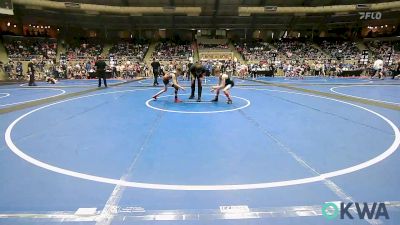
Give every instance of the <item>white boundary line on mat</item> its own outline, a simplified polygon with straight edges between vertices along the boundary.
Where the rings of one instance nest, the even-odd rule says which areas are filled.
[[[20,87],[33,88],[41,88],[52,87],[56,88],[75,87],[90,87],[97,86],[97,78],[95,79],[91,79],[90,81],[94,80],[93,81],[93,83],[86,84],[75,84],[67,85],[68,81],[62,80],[50,86],[43,85],[33,86],[28,86],[27,82],[19,85]],[[120,84],[127,83],[127,81],[125,80],[117,80],[117,82],[110,82],[110,81],[114,79],[108,79],[107,81],[111,83],[107,83],[110,85],[115,84]],[[82,80],[76,79],[76,81],[81,81],[82,83],[86,80]],[[71,81],[73,81],[72,79]]]
[[[368,86],[366,87],[375,86],[387,86],[396,87],[400,88],[400,86],[388,85],[347,85],[345,86],[337,86],[330,88],[330,91],[337,94],[345,96],[352,97],[360,99],[369,100],[375,101],[383,103],[387,103],[391,104],[400,105],[400,103],[393,102],[380,100],[368,98],[361,97],[353,95],[346,94],[336,91],[335,90],[335,89],[342,88],[354,87],[361,86]]]
[[[15,105],[25,103],[41,100],[50,98],[65,94],[66,92],[65,90],[56,88],[36,88],[34,89],[43,90],[51,90],[60,91],[61,93],[54,95],[42,98],[35,99],[31,100],[17,102],[5,104],[0,105],[0,107]],[[32,89],[24,88],[16,88],[14,89],[11,90],[30,90]],[[2,90],[4,90],[3,88]]]
[[[121,93],[140,90],[150,90],[148,89],[139,89],[135,90],[131,90],[108,92],[78,97],[65,100],[43,106],[30,111],[17,118],[8,126],[4,135],[6,143],[12,152],[21,158],[32,164],[47,170],[73,177],[104,183],[137,188],[151,189],[170,190],[199,191],[215,191],[238,190],[261,189],[290,186],[323,181],[330,178],[352,173],[366,168],[378,163],[387,158],[395,152],[400,144],[400,131],[394,123],[384,116],[374,111],[358,105],[351,103],[326,97],[294,92],[286,91],[263,89],[253,89],[255,90],[279,92],[314,97],[338,102],[364,110],[380,118],[387,123],[392,129],[394,133],[394,141],[384,152],[373,158],[356,165],[315,176],[297,179],[271,182],[243,184],[221,185],[181,185],[169,184],[147,183],[127,181],[92,175],[64,169],[38,160],[28,155],[16,146],[11,137],[12,131],[16,124],[29,115],[42,109],[62,103],[79,99],[116,93]]]
[[[0,93],[0,95],[4,95],[5,96],[0,96],[0,98],[4,98],[10,96],[10,93]]]
[[[154,99],[150,99],[146,101],[146,106],[153,109],[166,112],[178,113],[187,114],[204,114],[221,113],[234,111],[238,110],[243,109],[251,105],[251,102],[248,100],[244,98],[235,96],[232,96],[230,97],[240,99],[246,102],[246,104],[242,106],[236,108],[224,110],[208,111],[190,111],[174,110],[164,109],[153,106],[149,103],[155,101]],[[212,102],[207,102],[203,101],[205,102],[183,102],[181,103],[199,104],[210,103]],[[158,97],[161,98],[168,97],[174,95],[167,95],[165,96]],[[210,94],[205,94],[208,95]]]

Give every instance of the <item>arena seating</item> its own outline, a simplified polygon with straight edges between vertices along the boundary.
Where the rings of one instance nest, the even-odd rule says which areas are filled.
[[[386,60],[389,60],[389,56],[392,62],[397,61],[400,59],[400,54],[398,53],[399,51],[400,46],[399,42],[379,41],[372,41],[374,42],[369,42],[365,43],[367,47],[368,47],[372,54],[372,59],[376,59],[376,58],[380,57]]]
[[[143,61],[145,55],[149,47],[149,44],[145,42],[138,43],[134,43],[127,41],[120,41],[122,42],[115,43],[111,48],[109,51],[110,54],[114,54],[114,55],[118,61],[119,60],[123,59],[128,60],[132,62],[139,62]]]
[[[272,58],[272,54],[274,51],[269,43],[265,42],[253,42],[245,43],[247,42],[242,42],[240,43],[235,43],[235,47],[237,51],[241,54],[246,61],[265,61]]]
[[[312,46],[312,42],[308,41],[293,39],[283,39],[273,43],[276,45],[278,52],[282,53],[283,54],[288,58],[297,60],[302,59],[306,59],[319,60],[326,59],[325,54],[318,49]]]
[[[321,48],[333,58],[339,58],[349,60],[356,60],[360,59],[361,55],[361,53],[357,46],[355,42],[339,40],[335,39],[336,40],[323,40],[319,42]]]
[[[171,42],[160,42],[156,47],[154,52],[153,53],[152,58],[156,57],[159,61],[166,61],[177,60],[175,61],[187,60],[191,57],[193,56],[193,50],[191,44],[192,43],[184,42],[177,43]]]
[[[228,45],[226,44],[198,44],[199,49],[204,50],[202,49],[207,50],[221,50],[219,49],[224,50],[229,49]]]
[[[273,43],[254,41],[234,43],[234,46],[246,62],[253,70],[262,71],[262,66],[275,66],[278,75],[286,75],[285,68],[291,67],[294,74],[313,75],[328,74],[331,68],[335,67],[336,74],[352,73],[351,71],[359,70],[362,65],[358,65],[361,52],[358,48],[356,43],[351,41],[326,39],[318,40],[314,43],[308,40],[297,39],[282,39]],[[26,37],[4,36],[4,45],[10,58],[14,60],[29,60],[34,57],[39,58],[40,72],[45,73],[51,73],[53,65],[48,59],[55,59],[57,48],[57,40],[37,37]],[[143,60],[149,48],[149,41],[120,40],[111,45],[108,53],[114,55],[117,64],[110,65],[114,77],[121,77],[126,78],[133,77],[139,74],[147,74],[146,64]],[[67,60],[66,67],[68,72],[65,77],[78,79],[83,78],[89,78],[95,61],[94,56],[100,55],[103,51],[104,42],[94,39],[81,39],[67,43],[63,54]],[[165,65],[174,61],[186,64],[194,55],[194,43],[165,40],[156,45],[152,55]],[[226,39],[213,39],[209,42],[202,38],[202,42],[197,44],[199,60],[204,62],[225,61],[234,61],[233,52]],[[370,62],[366,65],[367,69],[372,66],[372,62],[379,56],[386,60],[391,52],[391,63],[396,62],[400,57],[392,50],[400,48],[398,42],[373,41],[364,43],[370,51]],[[276,61],[272,62],[273,57],[272,53],[276,53]],[[325,53],[314,45],[319,44]]]
[[[26,37],[12,36],[3,36],[4,40],[4,45],[7,52],[9,58],[16,60],[27,61],[33,58],[53,59],[56,57],[57,45],[57,41],[54,39]]]
[[[86,39],[84,40],[76,40],[67,44],[66,51],[65,53],[67,57],[67,60],[79,60],[88,59],[97,56],[101,54],[103,50],[103,44],[101,41],[94,39]]]
[[[371,51],[374,55],[386,55],[393,52],[394,48],[394,47],[391,42],[373,41],[375,42],[369,42],[368,41],[367,46]]]

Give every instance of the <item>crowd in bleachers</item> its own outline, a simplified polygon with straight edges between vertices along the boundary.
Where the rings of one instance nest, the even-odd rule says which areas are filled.
[[[97,40],[93,39],[88,39],[86,40],[74,41],[66,45],[66,50],[65,54],[68,60],[80,60],[95,57],[101,54],[103,50],[103,43]]]
[[[365,43],[371,54],[369,62],[365,65],[359,60],[361,53],[355,42],[338,40],[319,40],[320,48],[314,47],[315,43],[297,39],[282,39],[271,44],[266,42],[240,42],[233,45],[247,63],[242,65],[234,60],[232,64],[226,65],[217,61],[229,62],[229,60],[220,59],[213,62],[214,58],[203,61],[208,68],[216,63],[223,67],[230,68],[240,74],[250,74],[255,71],[269,70],[280,71],[280,75],[292,76],[309,75],[335,75],[350,70],[372,69],[374,60],[381,58],[388,69],[390,65],[397,65],[400,58],[398,53],[399,47],[399,42],[373,42]],[[39,74],[61,78],[72,78],[77,79],[94,77],[94,63],[96,59],[103,51],[103,44],[99,41],[90,39],[80,40],[65,45],[66,51],[60,59],[61,63],[55,62],[57,47],[56,39],[36,38],[3,38],[6,50],[11,61],[2,64],[2,68],[13,78],[19,78],[23,73],[21,61],[26,61],[35,58]],[[149,47],[148,43],[144,42],[121,41],[115,43],[108,52],[115,60],[109,60],[108,55],[102,59],[108,63],[107,71],[112,73],[113,77],[129,78],[141,75],[149,75],[151,71],[143,61],[145,55]],[[178,64],[187,65],[193,55],[192,43],[188,42],[173,43],[165,40],[157,45],[152,56],[165,65]],[[228,44],[198,44],[203,49],[227,49]],[[392,56],[389,63],[388,55]],[[275,61],[272,60],[275,55]]]
[[[358,47],[357,46],[356,42],[339,40],[324,40],[319,43],[322,49],[333,58],[350,59],[356,59],[356,60],[360,59],[361,55],[361,53]]]
[[[390,43],[392,42],[373,41],[375,42],[371,42],[367,43],[367,47],[371,50],[372,54],[377,55],[387,55],[394,52],[394,46]]]
[[[241,43],[235,43],[235,47],[236,49],[242,56],[246,61],[252,61],[256,60],[259,61],[264,61],[268,60],[272,58],[272,53],[276,52],[276,51],[272,49],[270,44],[266,42],[262,42],[248,43],[243,42]]]
[[[17,38],[19,39],[6,39],[4,45],[8,55],[8,57],[12,59],[26,61],[34,58],[55,59],[57,52],[57,45],[56,41],[52,39],[48,39],[28,38],[23,39]]]
[[[372,60],[381,59],[385,62],[391,62],[389,63],[393,66],[390,66],[391,69],[396,70],[399,65],[398,64],[400,61],[400,56],[399,52],[400,48],[400,42],[398,41],[372,41],[374,42],[369,42],[365,43],[368,48],[372,54],[371,55]]]
[[[152,57],[156,58],[160,61],[183,60],[189,60],[189,58],[193,56],[193,51],[191,43],[187,43],[181,42],[183,43],[165,42],[160,42],[156,47],[154,52],[153,53]]]
[[[1,62],[0,63],[0,69],[4,70],[4,71],[10,79],[16,80],[19,79],[26,79],[27,72],[27,68],[23,66],[23,62],[18,60],[12,60],[12,59],[5,63]],[[61,66],[60,65],[55,63],[54,59],[35,58],[30,61],[34,61],[34,65],[36,73],[37,78],[43,78],[47,76],[51,76],[53,75],[53,71],[60,70]]]
[[[240,63],[236,62],[232,60],[208,60],[206,61],[202,61],[200,62],[204,67],[206,71],[206,76],[209,76],[214,74],[214,70],[218,67],[219,68],[221,72],[230,74],[234,72],[238,72],[240,68]],[[161,69],[160,73],[163,74],[167,73],[169,71],[173,71],[178,69],[182,70],[184,77],[185,78],[189,80],[190,78],[190,74],[189,70],[193,64],[192,62],[180,61],[163,61],[165,62],[160,62]]]
[[[265,61],[262,61],[258,63],[252,63],[248,64],[249,75],[253,77],[257,76],[261,72],[263,74],[267,74],[280,76],[291,77],[316,76],[337,76],[347,71],[353,71],[363,69],[357,64],[345,63],[333,60],[327,60],[323,61],[315,60],[301,62],[299,61],[286,60],[284,61],[278,61],[269,63]]]
[[[110,73],[111,77],[117,78],[128,79],[133,78],[140,75],[144,76],[148,69],[147,65],[139,62],[132,62],[128,60],[126,61],[117,61],[117,63],[113,65],[109,62],[106,68],[106,73]],[[83,61],[69,61],[62,67],[63,69],[60,74],[63,77],[71,79],[85,79],[96,78],[95,69],[95,64],[96,60],[94,59],[90,59]],[[104,61],[108,62],[108,59],[104,59]]]
[[[311,42],[307,41],[297,40],[286,39],[282,39],[276,42],[275,42],[278,52],[284,54],[287,58],[299,60],[300,59],[318,59],[320,60],[326,58],[325,54],[321,51],[313,46]]]
[[[399,60],[400,56],[398,53],[400,49],[398,49],[399,45],[400,42],[379,41],[378,41],[372,41],[374,42],[370,42],[366,43],[366,45],[369,49],[371,52],[374,59],[378,57],[389,60],[389,56],[392,61],[397,60]]]
[[[145,55],[149,47],[149,43],[134,43],[127,41],[122,41],[124,42],[119,42],[114,44],[109,51],[109,54],[112,54],[119,60],[139,62],[143,61]]]
[[[230,49],[229,48],[227,44],[198,44],[198,48],[201,49],[206,49],[219,50],[223,49],[222,50]]]
[[[41,79],[45,77],[53,77],[59,79],[87,79],[96,78],[95,69],[95,59],[89,59],[84,61],[69,61],[65,63],[55,63],[51,60],[41,60],[35,62],[36,74],[37,78]],[[106,72],[110,73],[112,77],[117,78],[129,79],[140,75],[144,76],[147,71],[148,73],[148,68],[144,63],[125,61],[127,62],[122,62],[113,67],[108,65],[106,68]],[[22,68],[22,63],[19,61],[11,61],[5,64],[1,64],[1,67],[6,73],[10,79],[24,79],[26,74],[26,68]]]

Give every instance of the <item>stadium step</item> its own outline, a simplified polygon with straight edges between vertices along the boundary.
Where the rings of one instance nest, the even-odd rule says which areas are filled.
[[[357,46],[360,51],[362,52],[364,50],[369,50],[366,45],[362,42],[357,42]]]
[[[111,48],[112,48],[112,44],[108,43],[106,43],[103,48],[103,50],[101,54],[101,55],[107,59],[108,59],[109,55],[107,54],[109,53]]]
[[[234,58],[237,58],[238,62],[242,63],[240,64],[245,64],[246,62],[243,57],[237,50],[234,45],[230,42],[229,41],[228,45],[230,49],[233,53]]]
[[[2,40],[0,40],[0,61],[2,61],[4,63],[8,62],[8,57]],[[0,70],[0,80],[7,80],[7,77],[5,73],[4,74],[4,70]]]
[[[64,41],[60,39],[59,39],[57,43],[57,52],[56,59],[58,63],[60,61],[61,53],[67,52],[66,51],[64,47],[64,44],[62,44]]]
[[[154,52],[156,47],[159,42],[151,42],[149,46],[148,50],[144,58],[144,60],[145,64],[146,64],[150,66],[151,61],[152,63],[152,58],[153,52]]]
[[[194,61],[195,62],[199,61],[199,57],[198,46],[196,41],[195,40],[192,44],[193,53],[193,57]]]

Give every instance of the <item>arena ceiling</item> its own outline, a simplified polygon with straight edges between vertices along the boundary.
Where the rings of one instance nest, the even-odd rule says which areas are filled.
[[[346,0],[111,0],[69,0],[68,2],[84,4],[104,5],[124,7],[197,7],[202,9],[198,15],[188,15],[176,13],[156,14],[149,13],[143,14],[119,14],[84,10],[77,8],[67,10],[21,4],[21,0],[14,0],[14,13],[17,19],[24,23],[44,23],[62,26],[80,26],[90,28],[125,29],[157,29],[161,28],[172,29],[199,29],[203,28],[230,29],[283,29],[305,30],[325,28],[329,29],[339,27],[359,27],[383,24],[398,25],[400,21],[400,9],[394,9],[382,11],[382,19],[378,20],[360,20],[358,12],[338,13],[286,14],[271,13],[265,14],[253,14],[245,16],[239,16],[238,7],[274,6],[281,7],[308,7],[355,4],[368,4],[390,2],[394,0],[356,0],[352,1]],[[59,0],[53,2],[65,2]]]

